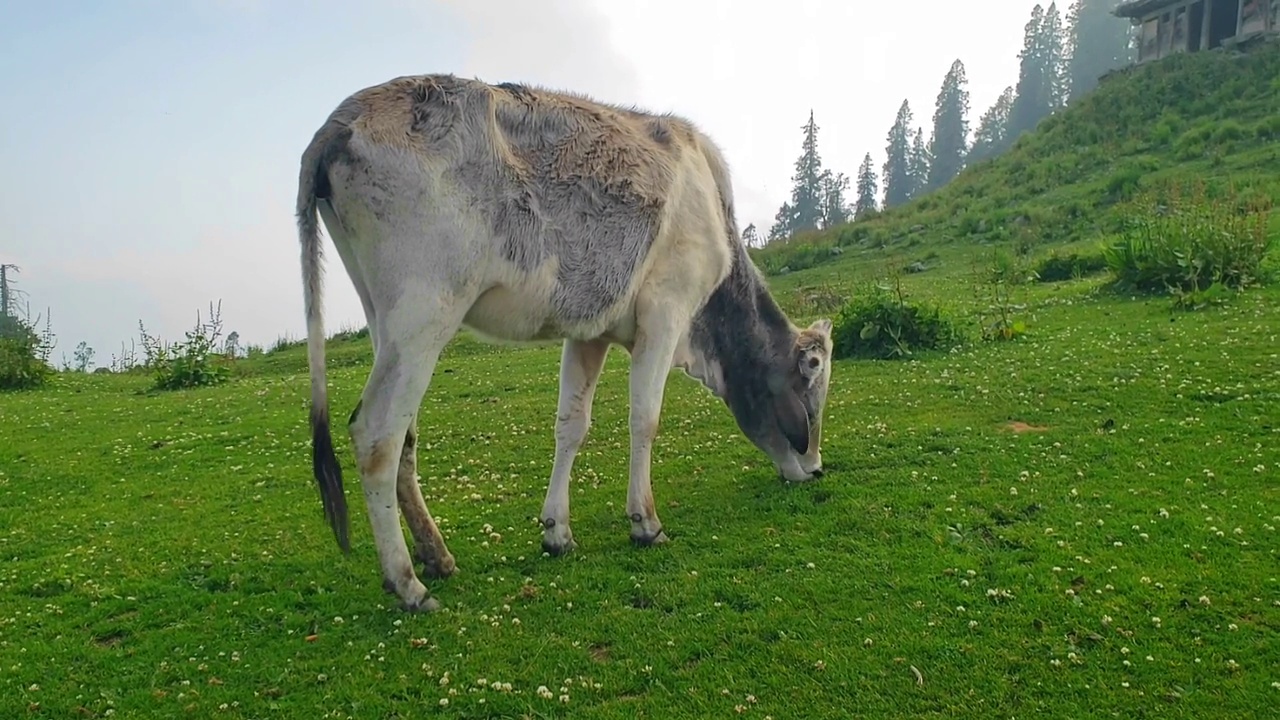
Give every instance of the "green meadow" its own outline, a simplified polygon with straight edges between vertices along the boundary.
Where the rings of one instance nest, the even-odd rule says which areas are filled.
[[[433,614],[405,614],[384,594],[345,436],[336,433],[353,511],[353,553],[342,557],[324,523],[309,467],[304,349],[271,352],[221,387],[153,393],[146,376],[62,374],[49,389],[0,396],[0,704],[14,717],[419,717],[433,710],[468,717],[607,717],[1090,716],[1255,717],[1280,698],[1280,590],[1276,527],[1280,522],[1280,292],[1259,289],[1197,312],[1172,312],[1167,299],[1117,296],[1086,279],[1026,288],[1020,312],[1028,331],[1009,343],[978,343],[899,361],[836,362],[824,441],[827,475],[812,484],[784,485],[708,391],[677,373],[669,381],[653,487],[672,543],[644,550],[630,546],[624,513],[627,459],[626,353],[612,352],[595,403],[595,422],[576,469],[571,508],[578,550],[562,559],[542,556],[537,518],[552,458],[558,349],[497,349],[461,338],[448,349],[420,413],[419,463],[424,491],[459,564],[456,576],[428,584],[444,608]],[[368,368],[367,340],[346,340],[330,348],[334,414],[354,406]],[[951,267],[907,277],[907,287],[965,304],[967,272],[958,255]],[[775,283],[780,300],[802,295],[803,277]],[[875,276],[879,262],[847,263],[850,275]]]

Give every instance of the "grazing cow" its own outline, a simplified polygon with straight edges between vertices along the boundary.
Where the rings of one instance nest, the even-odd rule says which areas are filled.
[[[451,575],[456,564],[425,504],[416,475],[416,416],[441,351],[462,326],[494,341],[563,341],[553,467],[541,515],[544,550],[556,556],[575,547],[569,525],[569,482],[574,459],[589,430],[593,394],[608,350],[615,343],[630,352],[630,470],[626,509],[633,541],[645,545],[666,541],[652,495],[649,469],[666,379],[673,366],[683,369],[725,402],[745,435],[770,458],[784,479],[801,482],[821,474],[821,423],[830,374],[831,322],[824,318],[801,330],[778,308],[738,236],[729,173],[721,153],[709,138],[684,119],[606,105],[580,96],[512,84],[492,85],[447,75],[402,77],[359,91],[342,102],[317,132],[302,156],[297,207],[308,332],[314,472],[328,521],[343,552],[349,551],[347,509],[329,427],[321,301],[319,213],[362,303],[375,352],[371,373],[348,424],[385,586],[411,610],[438,607],[416,574],[398,521],[397,504],[404,514],[427,577]]]

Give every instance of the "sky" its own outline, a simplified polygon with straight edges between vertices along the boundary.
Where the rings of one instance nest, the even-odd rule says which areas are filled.
[[[10,4],[0,31],[0,79],[6,112],[0,114],[0,151],[10,170],[0,175],[0,262],[19,264],[18,286],[28,297],[32,315],[47,313],[58,342],[52,360],[59,365],[81,340],[96,350],[95,364],[108,365],[144,324],[149,334],[176,341],[220,300],[224,334],[236,330],[244,344],[305,337],[298,243],[293,215],[300,155],[315,131],[343,97],[399,75],[446,72],[493,82],[520,82],[584,92],[598,99],[684,115],[721,145],[732,171],[741,223],[766,231],[786,198],[805,123],[812,109],[819,127],[818,148],[825,166],[852,177],[868,151],[879,169],[888,131],[904,98],[927,135],[940,82],[956,58],[967,65],[971,128],[1004,88],[1015,83],[1023,29],[1036,0],[983,0],[981,4],[939,0],[900,2],[856,0],[647,0],[308,0],[44,0]],[[363,326],[364,316],[335,251],[326,261],[326,325],[329,332]]]

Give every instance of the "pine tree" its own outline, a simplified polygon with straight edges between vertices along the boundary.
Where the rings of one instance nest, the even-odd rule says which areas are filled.
[[[913,189],[913,172],[912,133],[910,129],[913,119],[908,100],[904,100],[898,111],[895,121],[887,135],[886,160],[883,166],[884,190],[884,208],[888,209],[903,204],[911,198]]]
[[[1033,130],[1041,120],[1064,106],[1068,93],[1065,54],[1065,35],[1060,14],[1054,2],[1047,10],[1038,5],[1033,8],[1031,19],[1025,27],[1024,47],[1020,55],[1020,71],[1015,100],[1010,116],[1008,138],[1010,142],[1023,133]]]
[[[822,164],[817,148],[817,127],[812,110],[808,122],[803,126],[804,138],[802,144],[802,152],[795,165],[791,205],[795,214],[795,223],[790,232],[820,227],[822,216],[823,191],[822,186]]]
[[[822,221],[821,225],[822,229],[830,228],[848,222],[851,212],[845,197],[850,185],[849,179],[842,173],[833,173],[829,170],[824,170],[821,181],[822,193]]]
[[[1065,108],[1069,95],[1068,61],[1066,53],[1067,37],[1061,15],[1056,6],[1056,2],[1049,5],[1042,28],[1040,44],[1042,49],[1041,71],[1043,79],[1046,104],[1039,109],[1044,113],[1039,119]]]
[[[931,160],[924,136],[923,128],[917,128],[913,136],[910,158],[912,199],[926,193],[931,164]]]
[[[791,233],[791,229],[794,225],[796,215],[793,208],[789,202],[784,202],[775,215],[774,223],[770,229],[767,238],[768,243],[786,239]]]
[[[1108,72],[1125,66],[1133,61],[1133,30],[1128,20],[1117,17],[1111,13],[1121,0],[1074,0],[1068,12],[1068,81],[1070,89],[1069,99],[1073,101],[1096,87],[1100,77]]]
[[[1032,129],[1041,117],[1040,110],[1046,103],[1044,95],[1042,32],[1044,21],[1044,9],[1038,3],[1033,9],[1030,19],[1024,28],[1024,46],[1019,55],[1020,67],[1014,102],[1007,125],[1007,138],[1010,142],[1026,131]]]
[[[951,181],[963,169],[969,134],[968,115],[970,108],[966,72],[963,63],[957,59],[951,67],[944,80],[937,98],[933,122],[933,133],[929,147],[930,162],[927,189],[936,189]]]
[[[755,224],[751,223],[742,231],[742,240],[747,247],[762,247],[764,243]]]
[[[966,164],[972,164],[996,156],[1006,148],[1010,115],[1015,100],[1014,89],[1011,85],[1005,89],[996,101],[981,117],[974,135],[974,142],[966,157]]]
[[[795,172],[792,177],[793,186],[790,201],[784,204],[775,218],[775,224],[768,234],[771,240],[781,237],[786,237],[800,231],[819,228],[822,224],[824,195],[822,183],[823,172],[821,160],[817,148],[817,127],[812,110],[808,121],[803,127],[804,135],[801,154],[795,164]]]
[[[858,172],[856,190],[857,197],[854,210],[854,219],[861,219],[872,213],[876,212],[878,208],[877,198],[878,194],[878,180],[871,155],[867,152]]]

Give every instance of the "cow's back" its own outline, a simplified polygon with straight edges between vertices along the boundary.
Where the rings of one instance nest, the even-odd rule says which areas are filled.
[[[626,303],[653,260],[650,251],[665,231],[694,215],[702,235],[708,223],[721,223],[715,181],[702,154],[700,133],[684,119],[600,103],[577,95],[511,84],[493,85],[446,75],[400,77],[357,93],[348,101],[360,109],[350,128],[367,143],[411,151],[447,181],[448,195],[469,213],[470,224],[486,229],[503,276],[492,297],[503,297],[502,311],[522,303],[531,315],[545,314],[539,335],[555,335],[579,327],[598,326],[602,316],[616,314]]]

